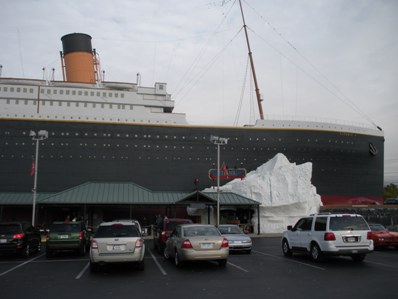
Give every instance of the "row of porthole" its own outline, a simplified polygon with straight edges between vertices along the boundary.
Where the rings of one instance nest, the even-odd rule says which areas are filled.
[[[101,133],[103,134],[96,133],[92,133],[94,137],[99,137],[97,136],[106,137],[112,137],[113,135],[114,134],[106,133]],[[62,132],[58,134],[62,135],[60,136],[78,136],[81,134],[79,133]],[[345,144],[343,143],[354,145],[353,141],[334,140],[335,145],[336,144],[340,143],[341,144]],[[141,136],[146,139],[150,139],[153,137],[160,140],[161,136],[159,135],[155,135],[153,136],[148,134],[148,135],[145,134]],[[194,140],[208,140],[208,138],[204,136],[200,137],[194,136]],[[174,135],[170,137],[175,140],[179,139],[179,137],[178,136]],[[131,134],[134,138],[139,138],[141,137],[137,134]],[[164,139],[169,139],[169,136],[170,135],[163,135]],[[56,132],[51,132],[50,135],[52,136],[56,136]],[[117,137],[122,137],[120,133],[118,133],[114,135]],[[87,137],[90,136],[90,135],[91,134],[87,133],[82,134]],[[130,138],[130,134],[124,134],[126,138]],[[6,136],[12,134],[8,131],[5,132]],[[25,131],[24,130],[23,135],[27,135],[30,133]],[[181,136],[180,138],[185,141],[186,137],[185,136]],[[333,141],[329,139],[328,143],[333,143]],[[280,143],[283,139],[277,139]],[[298,143],[301,139],[295,139]],[[310,142],[310,138],[306,141]],[[318,142],[317,138],[314,142]],[[235,138],[236,141],[239,138]]]

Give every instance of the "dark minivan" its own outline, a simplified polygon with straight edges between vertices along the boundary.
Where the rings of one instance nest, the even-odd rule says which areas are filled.
[[[0,253],[11,253],[18,254],[24,257],[29,257],[32,253],[41,251],[41,238],[40,231],[32,226],[29,222],[8,222],[6,223],[0,223]]]

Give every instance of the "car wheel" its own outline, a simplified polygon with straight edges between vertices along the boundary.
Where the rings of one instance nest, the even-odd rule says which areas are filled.
[[[356,255],[352,255],[351,257],[354,262],[360,262],[364,261],[364,260],[366,256],[366,254],[358,254]]]
[[[182,262],[179,257],[178,251],[176,249],[175,253],[174,260],[176,267],[182,267]]]
[[[86,247],[83,243],[83,247],[82,245],[79,249],[79,255],[81,256],[85,256],[86,254]]]
[[[282,244],[282,249],[284,256],[292,256],[292,252],[290,248],[289,249],[289,244],[287,240],[285,239],[283,239]]]
[[[28,258],[30,255],[30,246],[28,243],[22,253],[22,255],[24,258]]]
[[[92,262],[90,260],[90,272],[93,273],[97,272],[99,271],[99,267],[98,263]]]
[[[170,258],[170,256],[166,248],[165,248],[163,252],[163,257],[167,260],[171,259]]]
[[[311,250],[310,252],[312,260],[316,262],[320,262],[323,258],[323,254],[318,244],[315,243],[311,245]]]
[[[227,263],[227,259],[222,259],[224,260],[218,260],[218,263],[220,267],[225,267]]]

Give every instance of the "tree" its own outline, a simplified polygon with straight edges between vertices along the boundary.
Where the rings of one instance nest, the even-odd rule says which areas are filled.
[[[390,184],[384,187],[384,198],[397,198],[398,196],[398,186],[392,183],[390,183]]]

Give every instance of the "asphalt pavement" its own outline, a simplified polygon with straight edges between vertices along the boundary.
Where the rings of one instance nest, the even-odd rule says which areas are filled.
[[[363,263],[356,263],[346,257],[337,257],[329,258],[320,263],[314,263],[308,256],[298,255],[288,258],[283,256],[280,244],[280,237],[268,237],[258,236],[253,238],[252,254],[231,253],[227,265],[224,269],[214,262],[204,262],[190,263],[181,268],[176,268],[172,262],[166,260],[152,248],[152,240],[146,240],[145,271],[139,271],[130,266],[107,266],[98,273],[90,273],[88,255],[80,257],[66,252],[47,259],[44,251],[27,259],[9,256],[0,256],[0,295],[1,299],[22,298],[149,298],[276,298],[335,298],[397,298],[396,282],[398,281],[398,249],[378,250],[368,255]]]

